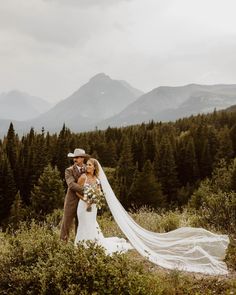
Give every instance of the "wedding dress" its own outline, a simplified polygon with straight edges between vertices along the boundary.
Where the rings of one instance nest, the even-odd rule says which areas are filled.
[[[75,241],[75,245],[78,243],[83,243],[86,247],[86,241],[91,241],[96,243],[104,248],[106,253],[109,254],[116,252],[122,253],[127,251],[132,248],[131,244],[126,241],[126,240],[122,238],[114,237],[105,238],[96,220],[97,214],[97,209],[96,204],[92,204],[91,211],[87,211],[87,203],[80,199],[77,208],[77,213],[79,224],[76,235]],[[84,186],[88,188],[94,184],[87,183],[86,180]],[[100,182],[97,178],[96,185]]]
[[[165,233],[157,233],[146,230],[140,226],[130,217],[116,197],[100,164],[99,165],[99,178],[108,206],[116,222],[129,241],[129,243],[123,239],[113,238],[104,238],[100,229],[96,221],[96,216],[97,212],[96,205],[92,205],[92,212],[86,212],[86,203],[80,200],[78,207],[79,226],[75,241],[76,243],[83,240],[95,240],[106,249],[107,253],[112,253],[116,249],[119,251],[126,251],[133,246],[139,253],[150,261],[164,268],[215,275],[226,275],[228,272],[226,264],[223,260],[229,243],[229,239],[227,235],[221,235],[215,234],[202,228],[184,227]]]

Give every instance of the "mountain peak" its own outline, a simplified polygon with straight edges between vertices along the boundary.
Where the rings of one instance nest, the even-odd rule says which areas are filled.
[[[112,79],[107,75],[104,73],[99,73],[97,74],[90,79],[89,82],[94,81],[110,80]]]
[[[26,92],[15,89],[12,90],[5,94],[9,98],[7,99],[12,99],[19,100],[19,99],[23,101],[26,100],[24,101],[29,101],[34,97],[36,99],[44,100],[42,99],[29,94]],[[44,102],[46,103],[45,99]]]

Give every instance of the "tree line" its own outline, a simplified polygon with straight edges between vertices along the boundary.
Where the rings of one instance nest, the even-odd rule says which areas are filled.
[[[166,123],[152,121],[146,124],[137,125],[119,128],[108,127],[105,131],[97,130],[89,132],[73,133],[64,125],[58,134],[51,134],[43,130],[38,134],[32,127],[29,133],[20,137],[15,133],[13,123],[10,124],[7,135],[0,142],[0,225],[4,224],[16,215],[18,207],[27,209],[25,214],[31,214],[45,215],[54,209],[62,206],[66,187],[64,179],[64,171],[71,163],[66,154],[78,147],[85,149],[87,153],[98,159],[103,167],[110,167],[106,170],[110,182],[117,196],[126,209],[145,205],[157,208],[170,208],[187,204],[193,192],[204,178],[210,177],[222,159],[229,164],[236,156],[236,112],[214,111],[213,113],[194,116]]]

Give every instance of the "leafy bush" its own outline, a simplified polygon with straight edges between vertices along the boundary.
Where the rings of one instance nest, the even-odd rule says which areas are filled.
[[[177,229],[180,225],[180,215],[170,211],[170,212],[167,213],[161,216],[161,218],[160,227],[164,229],[165,232],[171,231]]]
[[[189,203],[189,207],[195,209],[200,218],[200,222],[206,226],[211,226],[219,230],[224,231],[228,233],[236,233],[236,192],[231,189],[232,179],[232,164],[227,167],[224,161],[220,161],[221,165],[214,170],[213,175],[211,180],[207,179],[202,181],[198,189],[194,192],[192,197]]]
[[[28,230],[26,225],[22,226],[15,236],[11,237],[5,234],[4,248],[0,255],[0,286],[1,294],[92,294],[93,291],[97,294],[145,294],[148,287],[149,279],[147,274],[142,266],[138,263],[129,259],[125,255],[117,254],[107,257],[103,249],[91,243],[87,249],[81,245],[76,247],[71,243],[66,244],[59,240],[57,233],[45,226],[40,226],[33,223]]]
[[[203,225],[210,227],[212,226],[218,230],[222,230],[229,233],[236,233],[236,193],[231,191],[232,192],[224,192],[220,190],[214,192],[212,188],[205,181],[194,194],[190,202],[190,207],[198,208],[197,212],[199,216],[200,222]]]
[[[58,230],[48,224],[42,225],[37,225],[33,221],[29,227],[25,224],[21,224],[20,228],[13,237],[7,233],[0,233],[0,295],[11,294],[12,295],[31,294],[67,294],[71,295],[80,294],[165,294],[234,294],[236,290],[236,279],[224,277],[221,278],[181,272],[175,270],[171,271],[165,270],[154,265],[143,258],[135,251],[130,251],[124,255],[117,254],[110,256],[106,256],[102,248],[90,243],[86,249],[81,245],[76,247],[71,243],[66,244],[59,240]],[[232,268],[235,267],[235,249],[232,243],[232,247],[228,253],[228,260]],[[187,212],[182,213],[174,212],[175,215],[179,215],[180,222],[192,221],[187,216]],[[108,224],[109,226],[114,223],[111,219]],[[103,216],[103,223],[107,218],[107,216]],[[169,213],[167,220],[172,216]],[[152,212],[146,212],[146,216]]]
[[[216,228],[221,230],[223,229],[230,233],[236,233],[236,193],[232,192],[224,192],[220,191],[217,193],[212,193],[205,198],[200,211],[203,221],[209,224],[211,224]]]
[[[228,249],[227,248],[226,261],[227,264],[230,270],[231,268],[232,270],[236,271],[236,239],[233,239],[233,237],[230,238],[230,243]]]
[[[59,228],[60,226],[60,224],[62,220],[63,214],[63,210],[61,209],[54,209],[52,213],[48,214],[46,217],[46,224],[52,228]]]
[[[131,214],[131,215],[137,223],[146,229],[155,232],[167,232],[176,229],[181,226],[199,226],[200,222],[198,216],[193,212],[189,212],[185,210],[181,212],[177,210],[173,211],[167,211],[163,210],[155,211],[151,208],[146,207],[144,206],[139,209]]]

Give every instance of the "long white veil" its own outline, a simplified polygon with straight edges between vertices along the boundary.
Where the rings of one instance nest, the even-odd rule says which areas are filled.
[[[197,272],[214,275],[224,275],[228,273],[227,267],[223,260],[229,243],[229,239],[227,235],[217,235],[202,228],[184,227],[165,233],[157,233],[146,230],[137,224],[129,215],[118,200],[115,195],[99,162],[99,176],[108,206],[116,222],[133,247],[143,256],[145,257],[150,261],[162,267],[169,269],[175,269],[192,272]]]

